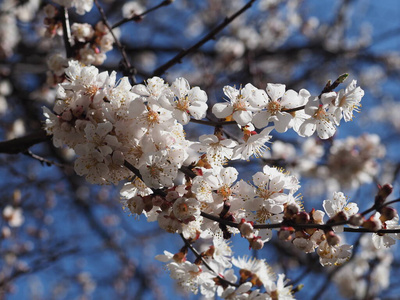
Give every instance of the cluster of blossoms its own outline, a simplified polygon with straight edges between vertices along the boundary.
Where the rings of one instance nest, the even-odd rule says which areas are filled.
[[[332,91],[324,93],[317,97],[313,96],[305,89],[300,90],[298,94],[295,90],[287,90],[284,84],[267,84],[266,90],[258,89],[249,83],[245,87],[238,89],[229,86],[224,88],[224,93],[230,100],[225,103],[218,103],[213,106],[213,113],[219,118],[229,118],[234,120],[241,126],[249,126],[253,125],[257,128],[262,129],[272,123],[274,128],[281,133],[286,132],[290,127],[301,136],[312,136],[316,130],[320,139],[326,139],[331,137],[335,134],[336,128],[340,123],[341,119],[348,121],[352,120],[353,115],[353,111],[358,111],[364,92],[361,88],[356,86],[356,82],[354,79],[345,90],[341,90],[337,93]]]
[[[365,134],[357,138],[349,137],[344,140],[335,140],[332,145],[327,163],[327,169],[329,170],[327,176],[336,180],[341,186],[346,188],[349,187],[355,188],[362,184],[371,182],[378,172],[378,164],[376,159],[384,157],[385,149],[381,144],[379,136],[374,134]]]
[[[93,0],[52,0],[56,3],[66,8],[69,8],[74,7],[75,11],[80,15],[84,15],[85,13],[90,12],[93,6]]]
[[[361,237],[360,242],[361,248],[359,254],[350,262],[344,266],[334,275],[333,280],[340,287],[339,292],[345,297],[355,299],[364,299],[372,295],[377,295],[381,291],[388,288],[390,280],[390,271],[393,260],[393,254],[386,248],[376,248],[369,236],[365,235]],[[367,280],[369,276],[371,279],[369,284]]]
[[[14,49],[20,40],[21,39],[21,35],[18,28],[18,22],[28,22],[32,20],[36,14],[39,8],[40,4],[39,0],[18,1],[8,0],[3,0],[0,5],[0,58],[3,59],[12,56]]]
[[[87,23],[73,23],[71,26],[71,38],[69,42],[70,43],[71,51],[70,56],[84,64],[89,65],[100,65],[106,60],[106,53],[112,50],[114,40],[112,35],[102,21],[100,21],[94,26]],[[63,12],[55,7],[54,5],[49,4],[44,7],[44,11],[46,16],[44,20],[46,27],[46,35],[52,37],[56,35],[63,35],[62,26]],[[62,82],[63,78],[57,78],[63,74],[65,69],[68,65],[68,60],[59,54],[56,54],[48,59],[48,66],[56,78],[52,79],[54,83]]]
[[[163,255],[156,256],[157,259],[165,263],[171,277],[175,279],[183,290],[196,293],[200,290],[201,294],[208,298],[213,298],[216,294],[223,299],[257,299],[261,300],[276,299],[294,299],[292,292],[292,286],[288,285],[284,274],[275,275],[270,266],[262,259],[249,258],[248,256],[238,258],[232,257],[233,252],[230,246],[225,240],[215,235],[213,239],[213,244],[201,253],[202,260],[198,259],[193,263],[187,260],[188,247],[184,246],[176,255],[165,250]],[[239,269],[240,277],[236,276],[234,268]],[[253,291],[251,287],[256,287]]]
[[[213,245],[192,263],[186,260],[187,246],[175,255],[168,253],[157,258],[167,263],[171,274],[186,290],[199,291],[206,296],[217,294],[223,298],[236,299],[278,299],[292,299],[291,288],[285,285],[284,276],[279,274],[277,281],[271,274],[264,261],[232,258],[230,247],[225,241],[233,234],[239,234],[248,241],[250,249],[260,250],[272,237],[272,228],[278,228],[279,239],[291,242],[306,253],[317,251],[323,266],[338,265],[350,259],[352,246],[341,243],[340,233],[344,225],[361,226],[376,232],[383,228],[397,228],[397,212],[383,204],[392,189],[388,186],[381,187],[375,201],[376,213],[368,219],[358,212],[357,205],[348,202],[342,192],[334,193],[333,200],[326,200],[323,205],[329,220],[324,222],[324,212],[314,209],[309,213],[305,212],[296,193],[300,187],[298,179],[278,168],[266,165],[252,177],[252,182],[238,181],[238,170],[225,164],[230,161],[261,155],[265,151],[273,129],[283,133],[292,127],[301,137],[311,135],[316,130],[322,139],[332,136],[341,119],[350,120],[354,108],[358,107],[363,93],[353,80],[346,89],[337,93],[330,91],[314,98],[304,89],[298,93],[292,90],[285,91],[285,85],[269,83],[265,91],[248,84],[244,88],[224,87],[224,93],[229,98],[228,102],[215,104],[212,109],[217,118],[224,118],[218,125],[235,119],[243,133],[243,143],[225,137],[220,125],[213,133],[200,136],[198,141],[187,141],[183,127],[191,121],[204,119],[208,109],[206,93],[198,87],[191,87],[185,78],[178,78],[171,85],[157,77],[149,78],[145,83],[132,86],[125,77],[117,81],[115,71],[110,75],[106,72],[100,73],[95,66],[84,66],[76,61],[69,61],[65,73],[66,81],[58,86],[54,112],[44,107],[46,132],[53,135],[53,142],[56,147],[66,145],[74,150],[78,157],[75,162],[75,171],[93,184],[117,184],[122,180],[130,179],[121,190],[123,206],[133,215],[145,215],[149,221],[157,221],[160,227],[171,233],[178,233],[191,244],[199,239],[213,238]],[[374,245],[391,246],[396,236],[376,235]],[[231,265],[240,269],[241,276],[238,284]],[[255,127],[261,130],[257,134]]]

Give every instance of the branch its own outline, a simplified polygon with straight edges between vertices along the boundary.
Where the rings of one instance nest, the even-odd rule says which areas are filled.
[[[72,54],[71,35],[69,20],[68,9],[65,7],[63,7],[64,12],[62,15],[62,20],[63,36],[66,52],[66,54],[67,58],[68,58],[72,57],[73,53]]]
[[[215,38],[215,36],[227,26],[235,19],[244,12],[251,7],[256,0],[251,0],[238,11],[230,17],[226,17],[224,21],[207,34],[204,38],[188,49],[187,50],[183,50],[179,53],[173,58],[169,61],[155,70],[152,76],[159,76],[163,74],[170,68],[176,64],[181,62],[181,59],[193,51],[199,48],[208,41]]]
[[[292,227],[295,229],[306,229],[308,228],[326,230],[330,230],[334,227],[348,224],[348,221],[338,222],[326,224],[298,224],[285,220],[280,223],[270,224],[257,224],[253,225],[253,229],[269,229],[285,227]],[[378,231],[374,231],[370,229],[364,228],[355,228],[345,227],[343,230],[346,232],[372,233],[382,234],[393,233],[400,233],[400,229],[383,229]],[[239,223],[229,221],[213,215],[204,212],[200,212],[203,217],[231,227],[237,228],[239,227]]]
[[[118,27],[128,22],[133,21],[141,21],[145,15],[161,7],[166,6],[174,2],[174,0],[164,0],[159,4],[155,6],[140,14],[135,14],[131,17],[122,19],[122,20],[114,24],[111,28],[113,29]]]
[[[16,154],[20,153],[25,152],[32,146],[37,144],[40,143],[51,140],[51,136],[46,134],[45,130],[41,130],[25,136],[24,137],[16,138],[11,140],[5,141],[0,142],[0,153],[11,154]]]
[[[123,58],[124,71],[124,75],[128,75],[131,80],[133,84],[136,84],[136,79],[134,75],[136,73],[136,69],[132,66],[128,58],[124,47],[120,42],[112,30],[112,28],[110,24],[107,19],[106,15],[103,9],[99,3],[98,0],[94,0],[94,2],[99,11],[101,15],[102,20],[105,26],[106,26],[113,37],[115,43],[121,54]]]

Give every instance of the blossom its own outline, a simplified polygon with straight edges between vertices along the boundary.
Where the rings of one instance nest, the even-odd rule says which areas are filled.
[[[254,285],[259,286],[264,285],[262,286],[267,287],[273,279],[273,274],[269,267],[266,263],[264,259],[249,258],[245,256],[245,257],[238,258],[232,257],[232,264],[241,270],[246,271],[242,273],[243,279],[249,279]]]
[[[330,103],[336,96],[336,93],[332,92],[322,94],[321,99],[322,103],[321,105],[318,97],[316,97],[307,103],[304,112],[311,117],[306,119],[303,124],[299,128],[298,133],[302,136],[311,136],[316,130],[320,139],[327,139],[333,136],[336,131],[334,121],[334,117],[330,111],[329,113]]]
[[[187,124],[190,120],[190,116],[192,116],[196,119],[201,119],[206,116],[206,112],[208,107],[206,103],[207,101],[207,94],[202,90],[198,86],[191,89],[187,80],[183,78],[177,78],[171,86],[171,90],[174,94],[174,97],[171,97],[169,102],[166,106],[167,110],[169,108],[173,110],[173,115],[179,122],[183,124]]]
[[[337,245],[333,246],[328,244],[327,240],[323,240],[319,245],[317,252],[320,257],[320,261],[321,265],[325,266],[340,265],[345,262],[349,260],[352,253],[351,248],[352,250],[352,246],[344,244],[345,245]]]
[[[252,110],[254,110],[249,103],[249,99],[254,96],[258,89],[253,86],[252,84],[248,83],[244,88],[236,89],[235,87],[227,86],[224,87],[224,91],[225,95],[229,98],[229,102],[221,103],[217,103],[213,106],[212,111],[215,116],[219,118],[226,118],[230,115],[239,125],[243,126],[247,125],[252,119]]]
[[[19,207],[17,208],[12,207],[14,206],[8,205],[6,206],[5,206],[2,213],[3,217],[8,223],[10,227],[19,227],[24,223],[25,217],[24,219],[22,208]]]
[[[253,131],[250,134],[246,139],[244,143],[240,144],[233,149],[232,160],[237,159],[248,160],[251,156],[260,157],[265,150],[269,149],[265,144],[270,140],[272,136],[268,134],[272,131],[273,127],[267,127],[258,134]]]
[[[291,285],[287,286],[286,285],[288,282],[288,280],[284,280],[285,276],[284,274],[278,274],[278,279],[276,283],[271,281],[266,285],[266,289],[267,293],[271,296],[271,299],[290,300],[295,299],[292,293],[292,287]]]
[[[199,152],[206,153],[207,161],[211,164],[218,166],[221,166],[226,160],[231,159],[233,153],[233,149],[237,144],[236,142],[230,139],[221,139],[215,135],[203,135],[199,137],[200,144],[194,144],[192,147]]]
[[[273,215],[282,213],[284,209],[284,204],[290,201],[289,195],[295,192],[299,187],[297,179],[294,177],[283,173],[276,168],[273,168],[266,165],[263,169],[263,172],[257,172],[253,177],[253,182],[256,188],[256,196],[251,200],[245,202],[245,208],[249,211],[255,211],[251,218],[260,223],[264,223]]]
[[[378,249],[384,247],[388,248],[395,244],[396,240],[400,240],[400,236],[399,233],[393,233],[381,234],[373,233],[372,236],[372,241],[374,246]],[[383,225],[384,225],[384,229],[400,229],[400,225],[398,224],[399,220],[399,216],[396,214],[395,218],[385,221]],[[377,211],[374,215],[376,219],[380,218],[381,214]]]
[[[324,210],[331,219],[335,217],[338,213],[343,213],[346,220],[350,218],[351,216],[356,214],[359,210],[357,204],[353,202],[349,202],[342,192],[334,192],[333,195],[333,199],[331,200],[324,200],[323,203]],[[341,231],[343,230],[343,226],[336,226],[334,227],[335,231]],[[341,221],[343,220],[339,220],[337,221]]]
[[[354,80],[343,90],[340,90],[337,94],[335,101],[334,99],[334,104],[333,113],[335,117],[335,121],[338,126],[342,116],[346,122],[351,121],[353,117],[353,111],[359,112],[360,103],[363,96],[364,96],[364,92],[361,88],[356,86],[358,81]]]
[[[275,129],[279,132],[285,132],[289,128],[293,118],[291,114],[284,111],[286,110],[300,107],[305,104],[310,96],[310,93],[306,90],[301,90],[299,94],[293,90],[289,90],[285,92],[285,85],[268,83],[266,89],[267,94],[261,93],[259,97],[255,97],[251,99],[251,104],[261,110],[255,114],[252,121],[257,128],[262,128],[268,125],[269,122],[274,122]]]
[[[169,187],[173,186],[173,181],[177,175],[178,170],[178,166],[177,166],[169,161],[166,150],[164,150],[148,155],[146,159],[145,164],[141,166],[139,170],[147,186],[158,189],[164,187]]]

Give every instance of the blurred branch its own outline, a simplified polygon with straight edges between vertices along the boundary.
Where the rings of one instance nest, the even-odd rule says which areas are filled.
[[[65,47],[67,59],[68,58],[72,57],[72,52],[71,37],[71,33],[69,21],[68,9],[65,7],[63,7],[64,14],[63,12],[62,16],[62,20],[63,36]]]
[[[55,251],[44,253],[43,256],[38,258],[32,262],[30,267],[17,269],[12,272],[8,277],[4,278],[0,281],[0,289],[10,282],[24,275],[37,272],[50,266],[56,261],[62,259],[68,255],[76,254],[78,252],[78,248],[72,248],[62,251]]]
[[[181,62],[181,59],[190,53],[199,48],[204,44],[210,40],[216,38],[214,37],[234,20],[248,9],[249,9],[256,0],[251,0],[238,11],[230,17],[226,17],[224,21],[207,34],[204,38],[188,49],[187,50],[183,50],[179,53],[176,56],[166,63],[158,68],[153,72],[153,76],[160,76],[166,72],[170,68],[176,64]]]
[[[41,130],[39,131],[38,131],[22,137],[0,142],[0,153],[11,154],[16,154],[27,151],[30,147],[39,143],[40,143],[51,140],[51,136],[46,134],[45,130]]]
[[[164,6],[166,6],[174,2],[174,0],[164,0],[159,4],[151,8],[140,14],[134,14],[133,16],[129,18],[125,18],[118,22],[111,26],[112,29],[119,27],[121,25],[131,21],[141,21],[145,15],[160,8]]]

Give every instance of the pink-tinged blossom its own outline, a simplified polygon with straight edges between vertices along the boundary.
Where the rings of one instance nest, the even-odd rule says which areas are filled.
[[[273,136],[269,135],[273,128],[274,127],[267,127],[258,134],[254,132],[254,133],[247,137],[244,143],[240,144],[233,149],[233,153],[232,158],[233,160],[237,159],[248,160],[253,156],[257,158],[261,156],[265,151],[270,149],[266,145],[272,137]]]

